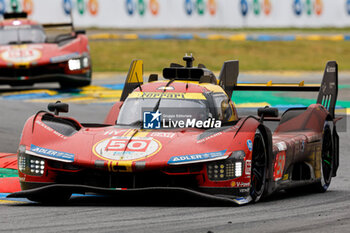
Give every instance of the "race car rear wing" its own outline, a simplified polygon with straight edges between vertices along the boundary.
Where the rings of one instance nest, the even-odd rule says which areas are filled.
[[[60,43],[64,41],[68,41],[72,39],[74,39],[80,34],[86,34],[86,31],[84,30],[76,30],[74,26],[73,22],[69,22],[71,23],[63,23],[45,24],[41,25],[46,29],[49,29],[56,28],[52,31],[60,31],[56,29],[69,28],[69,32],[66,32],[62,34],[55,35],[52,40],[51,42],[56,43]]]
[[[141,60],[133,60],[130,66],[125,83],[121,96],[120,101],[124,101],[127,97],[135,88],[139,87],[141,90],[142,92],[141,86],[143,83],[143,61]]]
[[[49,28],[62,27],[71,27],[72,29],[73,30],[74,30],[74,26],[72,22],[70,23],[63,23],[47,24],[43,24],[44,29],[45,28]]]
[[[23,18],[27,18],[27,15],[29,15],[25,12],[13,12],[9,13],[4,13],[3,16],[4,19],[14,19]]]
[[[329,61],[326,65],[321,85],[310,84],[306,84],[302,81],[298,83],[272,83],[272,81],[265,83],[253,83],[243,84],[237,83],[238,76],[239,72],[239,61],[235,60],[225,62],[221,70],[219,78],[219,85],[224,89],[228,96],[232,97],[232,91],[282,91],[305,92],[318,92],[318,98],[316,103],[321,104],[327,109],[334,119],[334,114],[338,91],[338,64],[334,61]]]

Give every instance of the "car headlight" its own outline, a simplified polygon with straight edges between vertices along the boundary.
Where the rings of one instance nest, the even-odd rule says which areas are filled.
[[[82,64],[83,68],[87,68],[89,65],[89,61],[88,57],[84,57],[82,60]]]
[[[81,69],[82,65],[81,67],[81,63],[80,59],[70,59],[68,62],[68,66],[70,70],[77,70]]]
[[[73,71],[74,70],[79,70],[85,68],[87,68],[89,65],[89,58],[87,57],[81,57],[83,58],[78,58],[70,59],[68,62],[68,66],[69,70]]]
[[[235,151],[228,159],[220,161],[212,162],[207,164],[207,173],[209,180],[214,181],[220,181],[229,180],[242,176],[243,167],[244,163],[244,159],[245,155],[244,151]]]
[[[25,148],[24,146],[20,146],[18,154],[18,167],[19,171],[25,174],[33,176],[41,176],[44,174],[45,170],[46,163],[45,159],[27,154],[25,152]]]

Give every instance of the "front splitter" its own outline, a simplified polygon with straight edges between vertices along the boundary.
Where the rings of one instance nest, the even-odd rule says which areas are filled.
[[[194,200],[201,201],[210,201],[211,203],[216,201],[222,203],[237,205],[243,205],[252,201],[249,195],[247,198],[243,197],[232,197],[213,195],[205,193],[190,189],[178,187],[159,187],[137,188],[133,189],[113,188],[103,188],[99,187],[82,185],[66,184],[53,184],[45,186],[36,188],[13,193],[10,194],[6,197],[11,198],[29,198],[33,196],[47,192],[49,193],[62,192],[62,191],[74,193],[92,193],[109,195],[118,197],[118,196],[122,197],[131,196],[139,197],[143,199],[147,199],[149,197],[161,197],[170,201],[172,197],[181,198],[179,197],[186,196]]]

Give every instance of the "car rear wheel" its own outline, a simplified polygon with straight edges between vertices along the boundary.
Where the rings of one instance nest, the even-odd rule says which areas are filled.
[[[60,82],[60,85],[61,89],[65,89],[78,88],[90,85],[91,84],[91,80],[84,80],[82,81],[78,81],[64,82]]]
[[[265,190],[267,159],[267,154],[264,139],[260,131],[257,131],[254,138],[253,147],[252,157],[251,176],[251,180],[250,195],[253,201],[256,202],[263,196],[264,188]]]
[[[330,125],[326,125],[324,129],[322,143],[321,165],[321,180],[314,185],[314,190],[320,192],[325,192],[328,188],[331,182],[333,170],[333,144],[331,130],[329,126]]]
[[[24,84],[20,83],[16,83],[18,84],[10,84],[11,87],[17,87],[21,86],[26,87],[32,86],[35,84],[33,83],[26,83]]]

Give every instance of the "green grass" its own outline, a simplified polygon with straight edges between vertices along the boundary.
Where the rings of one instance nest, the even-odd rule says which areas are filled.
[[[94,71],[115,71],[124,72],[128,71],[130,63],[133,59],[140,59],[144,60],[144,71],[149,72],[155,71],[159,72],[166,67],[172,62],[183,64],[182,58],[185,53],[193,53],[195,59],[195,64],[201,63],[206,65],[210,70],[219,71],[224,61],[229,60],[236,59],[240,60],[240,71],[323,71],[325,64],[328,60],[337,60],[340,70],[350,70],[350,42],[344,41],[302,41],[280,42],[233,41],[223,40],[214,41],[202,39],[188,41],[174,40],[164,40],[158,41],[154,40],[102,41],[91,41],[90,44]]]

